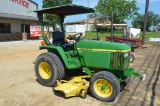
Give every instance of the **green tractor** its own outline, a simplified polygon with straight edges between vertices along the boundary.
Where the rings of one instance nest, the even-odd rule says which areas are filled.
[[[90,91],[95,98],[104,101],[114,101],[117,96],[122,88],[124,87],[124,83],[128,83],[131,76],[134,75],[139,77],[145,80],[145,75],[135,71],[133,68],[129,68],[130,59],[129,55],[131,49],[128,45],[124,44],[95,40],[80,39],[83,33],[79,33],[79,36],[75,35],[72,36],[77,42],[72,44],[65,42],[65,35],[63,27],[64,17],[67,15],[71,15],[94,12],[93,8],[82,7],[84,6],[70,5],[63,5],[65,6],[60,6],[48,8],[43,9],[34,11],[38,13],[39,21],[41,28],[43,40],[42,45],[38,48],[41,50],[46,48],[47,52],[40,54],[37,58],[35,62],[35,72],[39,83],[46,86],[53,86],[57,85],[54,90],[61,91],[64,93],[66,97],[73,96],[80,96],[85,97],[87,92]],[[43,13],[54,14],[59,16],[61,20],[61,28],[62,32],[57,31],[53,33],[53,42],[51,43],[44,34]],[[70,75],[71,72],[73,76],[69,81],[63,80],[66,75]]]

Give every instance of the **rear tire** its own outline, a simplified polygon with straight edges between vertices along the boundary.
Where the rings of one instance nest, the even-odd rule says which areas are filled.
[[[37,78],[38,82],[41,84],[48,86],[53,86],[55,84],[56,80],[60,80],[63,79],[65,73],[64,71],[64,67],[61,61],[57,55],[53,53],[49,52],[45,53],[43,53],[38,56],[35,63],[35,71]]]
[[[118,94],[119,94],[120,90],[120,85],[118,79],[117,80],[116,76],[109,72],[105,71],[100,71],[102,72],[99,72],[95,74],[91,77],[90,84],[90,90],[92,94],[96,99],[104,101],[110,102],[114,101]]]

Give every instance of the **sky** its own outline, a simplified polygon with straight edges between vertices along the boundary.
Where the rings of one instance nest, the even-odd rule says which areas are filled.
[[[89,6],[90,8],[94,8],[98,3],[99,0],[73,0],[73,4],[86,6],[87,7]],[[155,13],[160,15],[160,0],[150,0],[149,11],[153,11]],[[87,14],[83,14],[85,15],[81,15],[67,16],[64,21],[65,22],[71,22],[79,20],[82,20],[87,18]],[[138,7],[141,9],[138,11],[141,15],[142,14],[145,12],[145,4],[146,0],[137,0],[138,3],[137,6]],[[35,1],[37,4],[38,2],[38,8],[41,9],[42,7],[42,0],[32,0]],[[129,27],[133,26],[131,24],[131,20],[126,20],[127,23]]]

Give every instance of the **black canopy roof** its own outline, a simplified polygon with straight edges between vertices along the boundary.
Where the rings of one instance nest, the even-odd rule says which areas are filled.
[[[56,6],[57,7],[44,8],[40,10],[36,10],[33,12],[42,13],[54,14],[61,15],[65,15],[63,16],[68,15],[73,15],[80,14],[91,13],[95,12],[93,8],[90,8],[78,5],[68,4],[70,5]]]

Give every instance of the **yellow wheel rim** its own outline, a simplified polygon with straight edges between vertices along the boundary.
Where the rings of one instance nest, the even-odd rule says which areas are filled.
[[[37,69],[39,69],[39,73],[42,78],[45,79],[49,79],[51,76],[51,69],[48,63],[46,62],[42,62],[39,64],[39,68]]]
[[[93,85],[95,93],[99,96],[105,98],[111,96],[111,95],[113,92],[113,88],[111,84],[108,80],[104,79],[97,79],[94,83],[94,87]]]

